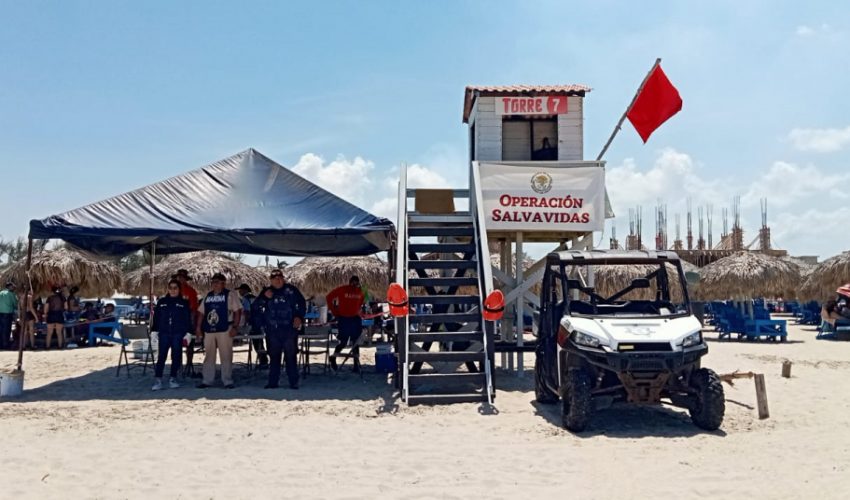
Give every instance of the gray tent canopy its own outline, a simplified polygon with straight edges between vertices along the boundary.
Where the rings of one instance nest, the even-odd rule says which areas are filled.
[[[124,255],[155,245],[157,253],[167,254],[205,250],[285,256],[334,256],[367,255],[388,249],[395,230],[391,221],[373,215],[313,184],[253,149],[249,149],[228,158],[160,182],[61,214],[30,222],[30,239],[61,239],[77,247],[99,255]]]

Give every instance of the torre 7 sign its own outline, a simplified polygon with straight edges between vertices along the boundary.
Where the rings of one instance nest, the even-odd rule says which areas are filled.
[[[569,166],[535,165],[530,164],[518,165],[483,163],[479,165],[481,178],[483,203],[487,230],[540,231],[569,231],[586,232],[603,230],[605,211],[604,169],[596,162],[582,162]]]

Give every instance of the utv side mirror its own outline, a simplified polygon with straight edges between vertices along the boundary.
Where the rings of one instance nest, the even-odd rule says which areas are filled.
[[[632,279],[631,286],[633,288],[650,288],[650,280],[647,278],[638,278],[633,280]]]

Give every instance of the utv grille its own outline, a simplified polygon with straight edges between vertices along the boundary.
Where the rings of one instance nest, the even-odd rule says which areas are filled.
[[[665,342],[638,342],[636,343],[622,343],[618,345],[618,352],[667,352],[672,351],[671,343]]]
[[[628,369],[631,371],[662,371],[666,369],[666,365],[663,360],[653,360],[650,359],[646,360],[631,360],[628,365]]]

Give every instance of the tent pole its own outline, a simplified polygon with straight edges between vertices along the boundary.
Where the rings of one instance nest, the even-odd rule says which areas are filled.
[[[154,240],[151,244],[151,253],[150,269],[149,292],[149,333],[152,326],[152,322],[154,306],[153,296],[154,286],[154,267],[156,252],[156,244]]]
[[[30,278],[30,273],[32,261],[32,255],[33,241],[31,237],[27,239],[28,241],[26,268],[27,284],[26,288],[31,297],[33,293],[32,282]],[[18,356],[16,369],[19,373],[22,369],[24,338],[23,325],[21,325],[18,334]],[[26,323],[26,313],[29,308],[29,304],[26,304],[27,292],[24,295],[24,300],[19,307],[21,313],[18,318],[22,318]]]

